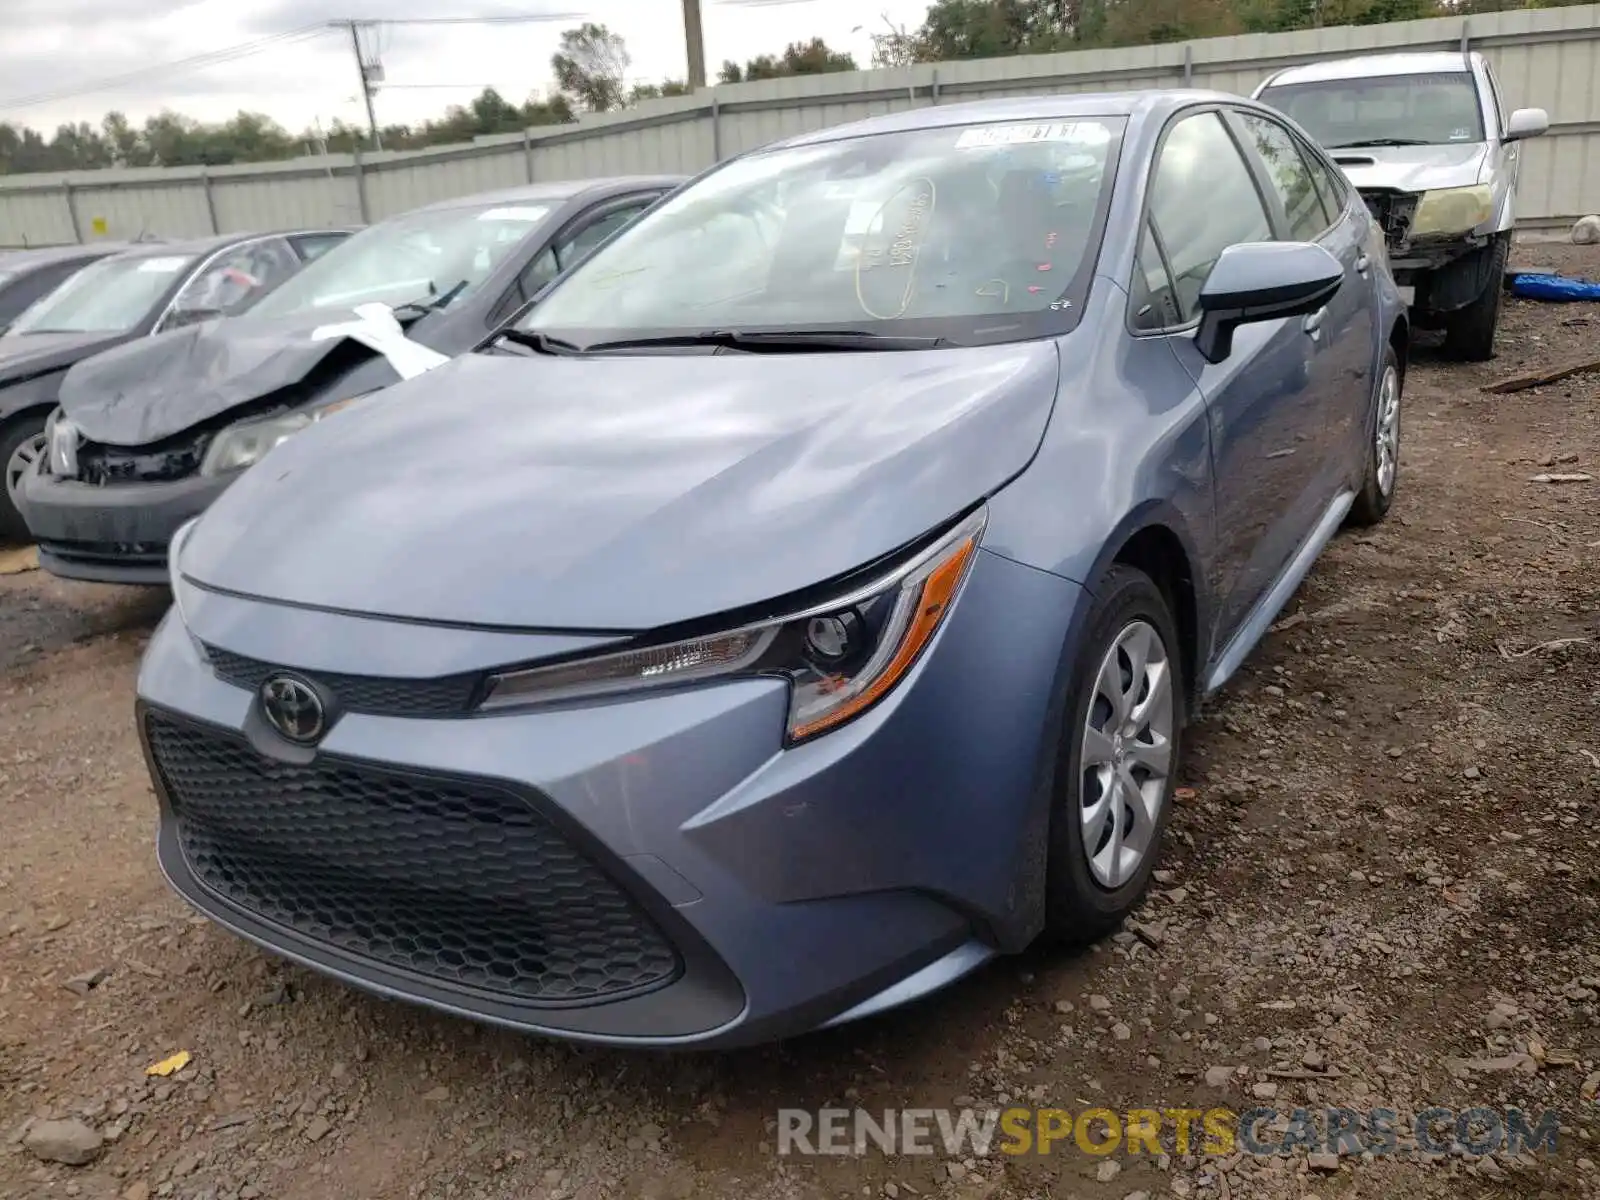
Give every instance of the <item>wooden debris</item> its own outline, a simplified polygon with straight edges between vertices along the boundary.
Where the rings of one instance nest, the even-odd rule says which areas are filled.
[[[1591,355],[1562,366],[1533,371],[1521,375],[1513,376],[1482,386],[1481,391],[1488,393],[1503,394],[1517,392],[1553,383],[1576,374],[1600,370],[1600,356]]]

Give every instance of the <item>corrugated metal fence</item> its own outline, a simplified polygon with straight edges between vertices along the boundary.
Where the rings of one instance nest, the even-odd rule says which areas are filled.
[[[786,137],[859,118],[944,102],[1043,93],[1189,85],[1246,94],[1273,69],[1326,57],[1370,50],[1475,48],[1487,54],[1498,75],[1507,107],[1541,106],[1551,113],[1550,133],[1525,147],[1519,214],[1526,227],[1560,226],[1600,205],[1600,4],[1375,25],[1220,38],[1185,43],[938,64],[720,86],[690,97],[649,102],[626,112],[422,151],[327,156],[229,167],[116,170],[0,177],[0,245],[36,245],[151,234],[188,237],[215,232],[370,222],[436,200],[530,181],[645,172],[695,172],[731,155]]]

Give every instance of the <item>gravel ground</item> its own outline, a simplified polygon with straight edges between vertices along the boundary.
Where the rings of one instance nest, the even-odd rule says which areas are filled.
[[[1385,526],[1339,538],[1241,676],[1200,716],[1163,867],[1140,924],[1073,959],[1041,954],[1003,962],[927,1003],[858,1026],[741,1054],[656,1056],[577,1049],[512,1036],[362,996],[277,961],[212,928],[169,895],[152,860],[152,800],[130,724],[136,659],[164,598],[55,582],[36,572],[0,580],[0,1196],[208,1198],[441,1197],[561,1200],[884,1196],[1146,1198],[1320,1196],[1507,1197],[1600,1195],[1600,1006],[1599,865],[1590,848],[1600,785],[1600,373],[1505,397],[1480,393],[1480,384],[1528,365],[1563,361],[1600,344],[1600,307],[1511,304],[1498,361],[1464,369],[1419,351],[1408,386],[1400,500]],[[1068,1107],[1376,1106],[1412,1113],[1432,1103],[1559,1109],[1563,1121],[1554,1157],[1319,1159],[1096,1157],[777,1157],[774,1130],[779,1107],[992,1105],[1010,1102]],[[1600,277],[1600,248],[1528,246],[1520,264]],[[48,1119],[74,1119],[54,1152],[91,1159],[74,1167],[38,1157]],[[192,1060],[166,1080],[144,1069],[180,1049]],[[1534,483],[1551,472],[1595,474],[1592,482]]]

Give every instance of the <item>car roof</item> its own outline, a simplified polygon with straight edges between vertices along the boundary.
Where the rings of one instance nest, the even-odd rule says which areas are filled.
[[[1328,60],[1286,68],[1278,72],[1266,82],[1270,86],[1360,78],[1448,73],[1468,73],[1472,65],[1469,56],[1458,52],[1411,52],[1358,56]]]
[[[878,134],[989,123],[1065,120],[1096,117],[1124,117],[1132,124],[1163,120],[1174,110],[1198,103],[1253,104],[1248,99],[1231,93],[1199,89],[1152,89],[1120,92],[1052,94],[975,101],[921,108],[865,119],[777,142],[763,149],[806,145]]]
[[[354,231],[344,227],[333,227],[239,232],[202,237],[131,243],[118,253],[118,257],[202,256],[227,247],[258,239],[274,237],[296,237],[310,235],[338,233],[348,234]]]
[[[488,204],[541,203],[558,204],[596,193],[657,187],[675,187],[687,177],[679,175],[629,175],[570,180],[551,180],[445,199],[407,211],[417,212],[476,207]]]
[[[32,270],[65,261],[109,255],[131,248],[136,244],[129,242],[97,242],[86,244],[71,244],[0,252],[0,270],[12,273]]]

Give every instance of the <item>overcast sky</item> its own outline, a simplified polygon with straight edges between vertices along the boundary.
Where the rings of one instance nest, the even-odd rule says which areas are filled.
[[[265,112],[293,132],[338,118],[364,124],[354,57],[346,35],[334,33],[274,45],[247,57],[206,67],[153,71],[149,68],[338,18],[475,16],[498,13],[575,14],[546,23],[491,26],[383,27],[380,46],[388,83],[459,86],[383,89],[376,97],[379,123],[414,122],[470,99],[489,84],[517,103],[550,87],[549,61],[562,31],[589,18],[624,36],[631,57],[630,82],[686,76],[680,0],[470,0],[465,4],[428,0],[0,0],[0,120],[51,131],[62,122],[98,119],[116,107],[136,122],[166,107],[213,122],[242,109]],[[791,2],[702,0],[708,79],[725,59],[744,60],[814,35],[853,53],[864,68],[870,57],[869,33],[885,29],[885,19],[913,27],[921,21],[928,0],[795,0]],[[77,89],[141,70],[145,76],[110,89],[19,106],[16,101]]]

